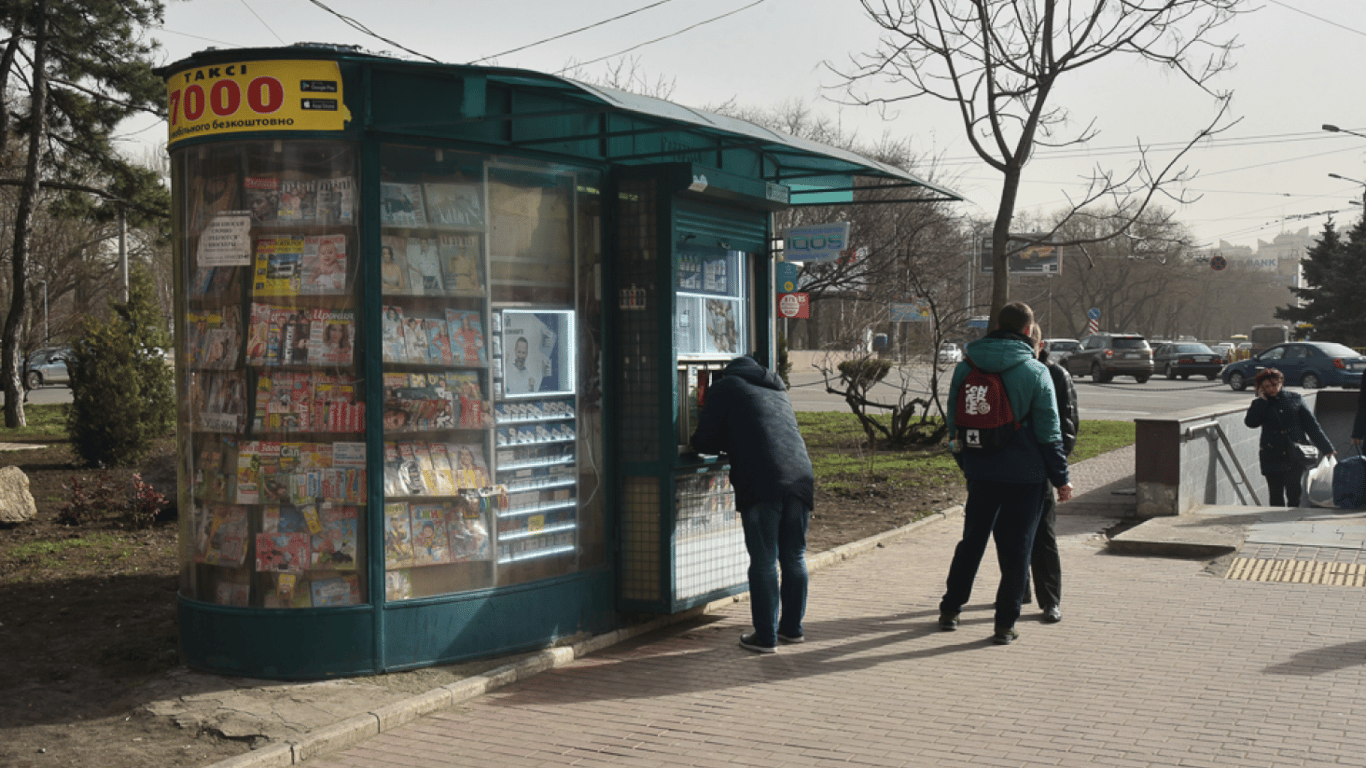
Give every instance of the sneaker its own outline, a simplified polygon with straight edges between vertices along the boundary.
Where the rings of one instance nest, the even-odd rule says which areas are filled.
[[[792,644],[797,644],[804,643],[805,641],[804,635],[787,635],[781,632],[777,633],[777,638],[781,643]]]
[[[960,615],[956,613],[953,614],[941,613],[939,619],[939,626],[942,631],[954,631],[958,628]]]
[[[991,642],[998,645],[1008,645],[1017,640],[1019,636],[1017,631],[1012,628],[1001,628],[997,627],[992,637]]]
[[[754,633],[742,635],[739,641],[739,646],[747,650],[762,654],[771,654],[776,653],[776,647],[757,644]]]
[[[1056,606],[1052,606],[1044,609],[1042,620],[1046,623],[1057,623],[1061,621],[1062,617],[1060,607]]]

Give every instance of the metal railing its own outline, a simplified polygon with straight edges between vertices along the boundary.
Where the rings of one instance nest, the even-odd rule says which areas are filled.
[[[1183,431],[1183,439],[1190,440],[1196,433],[1209,429],[1214,429],[1225,450],[1225,454],[1236,470],[1247,493],[1251,498],[1254,506],[1261,506],[1260,501],[1245,471],[1233,449],[1219,421],[1212,420],[1189,425]],[[1234,486],[1239,485],[1239,480],[1231,477]]]

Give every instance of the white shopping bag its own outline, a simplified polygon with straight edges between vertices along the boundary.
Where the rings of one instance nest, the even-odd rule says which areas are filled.
[[[1312,506],[1317,507],[1336,508],[1333,498],[1333,470],[1337,463],[1335,457],[1331,455],[1308,472],[1307,483],[1307,498]]]

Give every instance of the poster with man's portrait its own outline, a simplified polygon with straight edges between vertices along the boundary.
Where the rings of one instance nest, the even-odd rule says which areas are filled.
[[[507,397],[572,393],[574,389],[573,355],[574,341],[573,313],[569,311],[535,312],[506,310],[501,313],[502,334],[498,346],[503,395]]]

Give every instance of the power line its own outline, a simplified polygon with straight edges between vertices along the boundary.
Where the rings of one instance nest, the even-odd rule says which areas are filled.
[[[441,63],[439,60],[406,47],[390,39],[384,37],[374,32],[358,21],[350,17],[335,11],[318,0],[309,0],[312,4],[333,15],[351,27],[408,53],[435,63]]]
[[[518,52],[549,42],[601,26],[606,24],[667,3],[674,0],[659,0],[659,1],[595,23],[515,48],[468,62],[468,64],[472,65],[502,56]]]
[[[255,12],[255,11],[246,0],[240,0],[241,3],[270,33],[273,36],[284,46],[285,42],[261,16]]]
[[[677,36],[701,26],[714,22],[766,2],[768,0],[756,0],[750,4],[718,16],[710,18],[669,34],[636,45],[612,54],[584,62],[578,62],[554,73],[560,75],[574,68],[588,65],[616,57],[645,46]]]
[[[1269,2],[1289,10],[1293,11],[1338,28],[1360,35],[1366,36],[1366,32],[1346,26],[1340,23],[1313,14],[1303,10],[1286,4],[1277,0],[1269,0]]]

